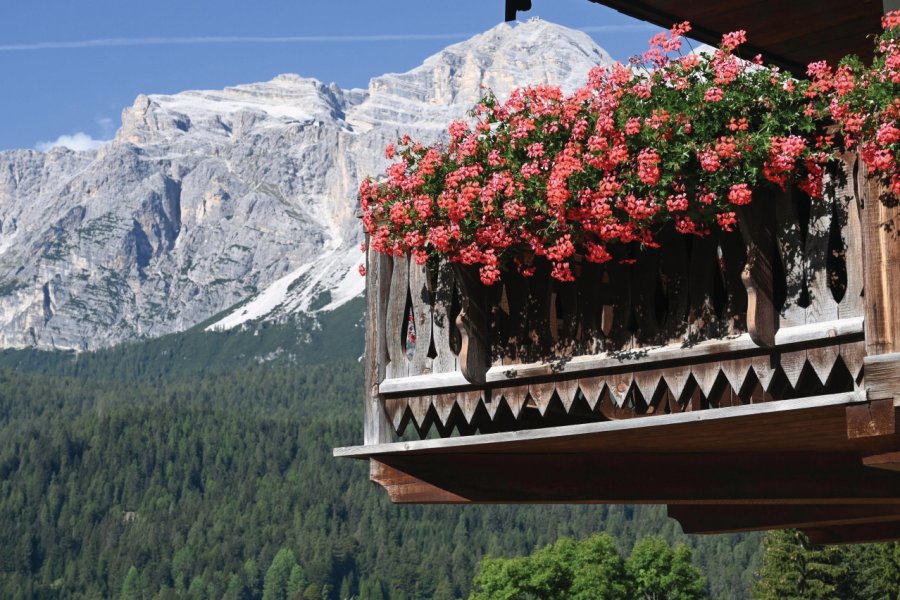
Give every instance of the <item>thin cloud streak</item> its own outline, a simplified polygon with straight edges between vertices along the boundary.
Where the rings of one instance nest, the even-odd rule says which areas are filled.
[[[356,35],[284,36],[278,37],[256,36],[210,36],[174,37],[109,38],[75,41],[57,41],[15,44],[0,44],[0,52],[21,52],[46,50],[101,48],[139,46],[215,44],[306,44],[329,43],[366,43],[420,41],[444,41],[465,39],[478,33],[438,33],[436,34],[402,34]],[[623,33],[659,29],[651,25],[629,24],[577,28],[585,33]]]

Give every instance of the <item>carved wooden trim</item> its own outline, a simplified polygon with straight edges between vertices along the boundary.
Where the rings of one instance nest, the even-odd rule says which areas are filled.
[[[456,320],[457,326],[461,334],[461,343],[459,358],[460,371],[468,382],[476,384],[485,382],[486,374],[491,362],[490,355],[487,304],[487,297],[484,285],[480,281],[477,269],[454,264],[454,270],[460,290],[462,309]]]
[[[778,326],[774,302],[772,261],[775,254],[774,210],[773,199],[770,194],[757,192],[750,205],[737,207],[739,227],[747,245],[747,262],[742,275],[742,280],[746,288],[748,297],[747,316],[747,326],[751,339],[760,347],[773,347]]]

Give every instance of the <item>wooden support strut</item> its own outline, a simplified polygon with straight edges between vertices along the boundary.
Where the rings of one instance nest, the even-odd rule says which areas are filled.
[[[768,194],[757,192],[753,201],[749,205],[737,207],[739,227],[747,245],[747,262],[741,277],[746,288],[748,297],[747,318],[748,333],[756,344],[763,347],[773,347],[778,326],[776,310],[774,306],[773,275],[772,263],[775,253],[775,241],[773,200]]]
[[[480,384],[485,382],[490,363],[489,330],[486,292],[476,269],[454,264],[454,271],[460,291],[462,309],[455,322],[461,334],[461,346],[459,354],[459,366],[464,377],[471,383]]]

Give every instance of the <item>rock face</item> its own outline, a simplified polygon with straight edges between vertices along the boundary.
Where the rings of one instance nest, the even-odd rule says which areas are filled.
[[[526,83],[553,83],[570,90],[584,82],[588,68],[611,60],[586,34],[537,20],[515,26],[503,25],[440,52],[409,72],[373,78],[367,90],[348,90],[294,75],[218,91],[186,92],[170,96],[140,96],[125,112],[116,138],[98,150],[79,152],[57,147],[45,153],[25,149],[0,153],[0,347],[91,349],[183,330],[239,305],[213,327],[233,327],[252,320],[334,308],[363,292],[364,281],[357,272],[362,234],[355,213],[355,194],[360,178],[384,169],[383,148],[404,133],[425,141],[437,140],[452,119],[462,117],[478,98],[484,85],[502,95]]]

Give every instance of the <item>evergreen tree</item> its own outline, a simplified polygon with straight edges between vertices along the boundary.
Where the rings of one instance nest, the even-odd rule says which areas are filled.
[[[855,600],[862,591],[854,584],[845,552],[840,546],[813,546],[806,535],[796,530],[777,530],[767,533],[763,542],[765,551],[763,565],[759,572],[755,588],[755,597],[760,600]]]
[[[273,560],[264,577],[263,591],[262,600],[289,600],[289,585],[293,569],[298,566],[295,555],[291,549],[287,548],[283,548],[278,551]]]

